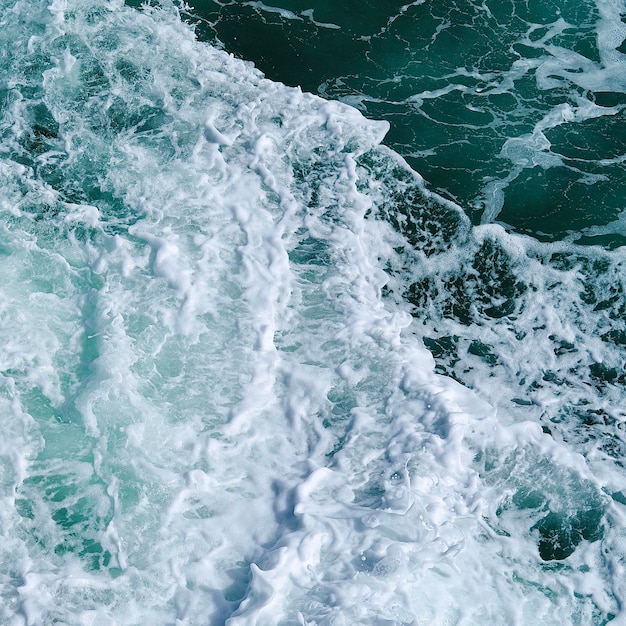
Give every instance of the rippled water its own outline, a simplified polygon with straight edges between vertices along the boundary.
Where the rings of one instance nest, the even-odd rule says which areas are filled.
[[[514,229],[547,240],[571,238],[589,243],[624,245],[623,210],[626,195],[624,109],[626,94],[624,1],[620,0],[503,2],[463,0],[451,2],[335,2],[288,0],[273,3],[200,0],[192,3],[199,34],[254,62],[270,78],[355,105],[369,117],[388,119],[392,125],[385,141],[423,175],[433,189],[460,204],[476,224],[501,220]]]
[[[0,186],[2,282],[0,288],[0,400],[4,425],[0,446],[0,621],[6,625],[91,624],[623,624],[626,482],[623,463],[625,418],[624,135],[625,82],[622,3],[496,3],[320,4],[237,2],[182,8],[80,0],[0,1]],[[268,77],[228,52],[253,60]]]

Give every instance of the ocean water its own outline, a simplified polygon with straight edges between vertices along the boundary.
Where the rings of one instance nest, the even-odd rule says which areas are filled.
[[[586,243],[624,245],[623,227],[597,231],[593,229],[620,219],[626,194],[623,159],[625,146],[623,106],[626,102],[624,1],[618,0],[594,1],[565,0],[487,1],[328,1],[282,0],[278,2],[196,0],[188,13],[203,38],[254,62],[268,77],[357,107],[370,118],[387,120],[392,124],[385,141],[427,180],[431,189],[460,205],[475,224],[502,221],[513,230],[546,240],[574,239]]]
[[[437,2],[200,2],[193,6],[113,0],[0,0],[0,407],[0,623],[4,625],[310,626],[626,624],[626,25],[622,0]]]

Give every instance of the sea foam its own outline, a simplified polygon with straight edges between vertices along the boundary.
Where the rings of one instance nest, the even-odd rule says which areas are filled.
[[[1,158],[3,261],[1,346],[3,416],[0,575],[3,624],[285,624],[604,623],[623,606],[623,508],[616,474],[597,475],[585,458],[542,430],[537,421],[505,419],[475,393],[435,371],[435,360],[422,343],[410,305],[394,296],[408,266],[400,248],[411,239],[384,217],[386,197],[403,185],[426,206],[439,207],[455,225],[454,236],[488,241],[490,230],[472,231],[458,208],[429,193],[398,156],[379,146],[389,125],[367,120],[352,108],[265,80],[252,66],[198,41],[173,7],[133,10],[116,1],[3,2]]]

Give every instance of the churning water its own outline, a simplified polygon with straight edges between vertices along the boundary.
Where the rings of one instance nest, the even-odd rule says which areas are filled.
[[[71,625],[512,625],[626,624],[626,130],[625,6],[618,0],[382,3],[217,2],[195,7],[126,5],[120,0],[0,0],[0,500],[0,622],[8,626]],[[254,60],[273,81],[223,49]]]

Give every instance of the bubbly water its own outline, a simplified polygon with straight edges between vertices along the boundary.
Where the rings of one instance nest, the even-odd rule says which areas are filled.
[[[0,0],[1,415],[0,460],[0,624],[17,625],[487,625],[626,624],[626,273],[626,130],[625,6],[613,0],[509,3],[380,3],[378,14],[349,1],[341,8],[297,2],[234,2],[197,7],[125,5],[121,0]],[[256,61],[270,76],[324,94],[324,99],[264,78],[253,66],[226,53],[224,47]],[[341,69],[354,61],[344,42],[367,47],[359,72]],[[296,60],[319,50],[320,58],[303,70]],[[280,45],[303,44],[288,59]],[[369,120],[349,104],[392,123]]]

